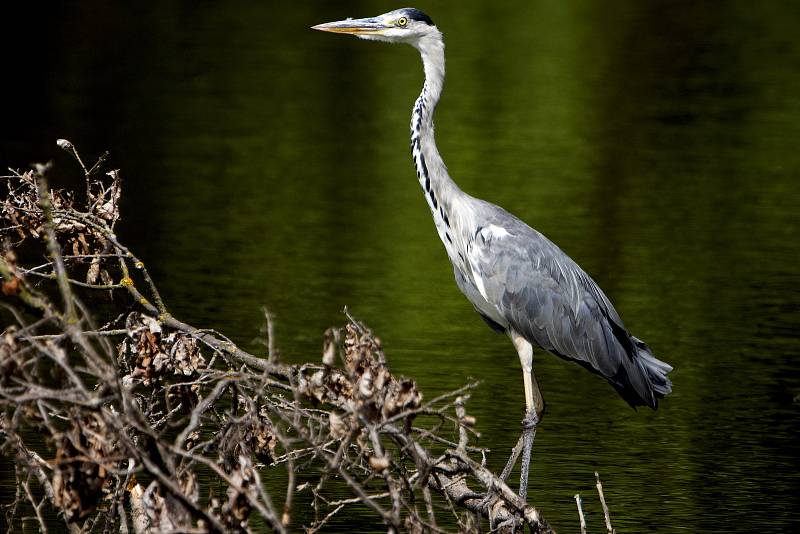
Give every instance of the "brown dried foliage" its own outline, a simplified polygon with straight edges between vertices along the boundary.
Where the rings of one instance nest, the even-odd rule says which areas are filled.
[[[104,434],[101,422],[94,418],[84,416],[83,420],[75,418],[70,421],[70,426],[58,436],[52,436],[56,446],[55,459],[53,466],[52,482],[55,506],[63,511],[68,522],[77,521],[86,517],[93,512],[104,493],[103,489],[108,479],[109,475],[102,463],[95,462],[94,458],[112,458],[117,455],[113,442],[107,441],[110,436]]]
[[[0,451],[16,459],[17,499],[5,509],[11,528],[34,518],[44,530],[47,517],[61,517],[69,531],[256,531],[266,526],[277,532],[303,530],[316,533],[353,506],[369,510],[391,531],[430,532],[473,529],[482,516],[510,528],[524,523],[537,532],[549,529],[532,506],[517,500],[506,484],[469,455],[487,452],[468,445],[476,421],[463,410],[471,386],[425,402],[414,381],[392,374],[378,338],[352,318],[344,328],[326,331],[321,364],[287,365],[276,361],[270,344],[269,358],[251,355],[215,332],[200,331],[171,317],[143,263],[116,238],[113,227],[119,219],[120,173],[103,171],[105,156],[87,170],[71,143],[59,141],[83,168],[87,188],[82,212],[71,192],[47,190],[43,175],[48,166],[6,177],[8,193],[0,203],[0,233],[7,241],[0,262],[3,317],[9,318],[0,340]],[[47,262],[34,266],[19,266],[12,248],[22,242],[48,250]],[[111,293],[122,314],[105,305],[89,314],[84,297]]]
[[[403,411],[412,410],[421,407],[422,397],[414,381],[392,375],[386,365],[386,359],[378,338],[373,337],[371,333],[354,323],[346,325],[342,359],[345,367],[341,370],[326,368],[311,372],[307,368],[301,374],[298,386],[300,393],[321,403],[327,402],[340,405],[347,405],[349,409],[372,423],[380,423]],[[327,344],[323,350],[323,354],[331,350]]]

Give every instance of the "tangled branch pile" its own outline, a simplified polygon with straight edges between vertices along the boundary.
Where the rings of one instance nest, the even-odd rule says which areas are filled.
[[[357,321],[326,332],[321,364],[292,365],[280,363],[271,349],[261,356],[249,354],[216,332],[196,329],[171,316],[144,264],[115,235],[121,191],[119,172],[105,170],[105,156],[88,169],[69,141],[58,143],[75,157],[86,178],[85,198],[79,203],[74,193],[47,189],[44,166],[6,177],[8,192],[0,206],[0,229],[5,243],[0,262],[5,327],[0,337],[0,449],[15,458],[17,497],[4,511],[9,527],[32,521],[43,530],[59,522],[71,531],[249,531],[266,526],[278,532],[301,530],[315,532],[352,506],[369,510],[392,531],[433,532],[456,529],[470,532],[488,519],[492,528],[516,529],[525,523],[534,533],[551,531],[536,509],[521,500],[479,460],[487,451],[469,446],[475,421],[464,408],[472,385],[425,402],[414,381],[392,375],[378,339]],[[114,301],[89,310],[85,303],[110,293]],[[46,262],[27,266],[18,257],[41,258],[44,247]]]

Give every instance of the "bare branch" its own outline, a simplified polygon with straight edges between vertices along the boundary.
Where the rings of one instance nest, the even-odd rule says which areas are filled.
[[[280,362],[273,316],[264,309],[266,358],[247,352],[219,332],[190,325],[170,315],[147,268],[115,235],[122,189],[118,170],[106,171],[107,153],[88,169],[72,143],[63,140],[58,143],[78,161],[86,180],[86,211],[76,210],[71,192],[48,189],[43,175],[48,166],[6,177],[7,196],[0,200],[0,235],[43,251],[47,262],[20,266],[10,244],[1,254],[2,312],[12,320],[0,335],[0,449],[18,459],[16,499],[6,511],[10,527],[34,520],[42,531],[57,514],[72,532],[98,530],[144,533],[165,530],[204,532],[249,531],[252,512],[275,532],[302,529],[316,533],[336,517],[358,507],[383,521],[391,532],[475,530],[488,518],[490,527],[528,525],[533,532],[553,532],[535,508],[521,499],[484,464],[488,451],[469,442],[478,435],[478,421],[466,411],[473,383],[426,401],[414,381],[392,373],[379,339],[345,309],[348,324],[325,331],[322,353],[297,366]],[[88,307],[106,292],[115,296],[106,306]],[[42,436],[32,445],[20,437],[32,432]]]
[[[599,473],[595,471],[596,486],[598,494],[601,504],[603,510],[606,528],[608,534],[615,534],[615,530],[613,528],[611,523],[609,510],[605,500],[602,484],[599,477]]]

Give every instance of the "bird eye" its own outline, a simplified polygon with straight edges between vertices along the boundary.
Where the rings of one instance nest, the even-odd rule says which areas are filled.
[[[408,21],[409,20],[405,17],[400,17],[396,22],[398,26],[403,27],[404,27],[407,25]]]

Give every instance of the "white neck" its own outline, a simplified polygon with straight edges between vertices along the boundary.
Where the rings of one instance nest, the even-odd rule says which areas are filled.
[[[445,74],[444,43],[440,32],[436,32],[422,38],[414,45],[420,52],[424,66],[425,80],[422,91],[413,108],[411,122],[411,148],[419,182],[426,200],[431,210],[439,235],[451,259],[455,259],[456,253],[452,241],[457,238],[452,227],[450,206],[464,195],[450,177],[436,146],[433,119],[435,108],[441,96]]]

